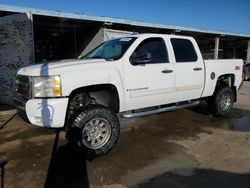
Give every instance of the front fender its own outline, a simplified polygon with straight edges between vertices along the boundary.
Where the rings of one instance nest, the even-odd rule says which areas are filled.
[[[118,68],[112,67],[100,67],[92,69],[77,70],[65,72],[61,75],[62,88],[62,92],[63,96],[69,96],[74,89],[95,85],[107,84],[111,84],[116,87],[119,96],[120,106],[120,111],[122,111],[125,109],[125,105],[124,90],[122,82],[122,76],[121,72]]]

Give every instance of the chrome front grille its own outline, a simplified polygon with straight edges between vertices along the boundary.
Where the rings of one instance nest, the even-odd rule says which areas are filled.
[[[16,94],[21,97],[23,97],[27,99],[30,99],[32,95],[31,90],[31,84],[30,77],[21,75],[17,75],[15,85],[16,90]]]

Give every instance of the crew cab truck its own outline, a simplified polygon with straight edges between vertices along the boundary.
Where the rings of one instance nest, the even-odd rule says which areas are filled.
[[[16,94],[14,98],[18,112],[22,117],[26,117],[31,124],[43,127],[58,128],[65,127],[66,137],[70,143],[78,145],[85,151],[87,156],[95,157],[103,155],[110,151],[117,141],[119,136],[119,126],[118,113],[125,117],[138,117],[171,110],[198,105],[201,100],[206,101],[209,111],[215,116],[225,116],[230,112],[237,97],[237,92],[242,82],[242,71],[243,61],[234,59],[228,60],[203,60],[198,45],[192,37],[158,34],[139,34],[111,40],[103,43],[86,55],[75,60],[64,60],[38,64],[22,68],[18,71],[16,79]]]

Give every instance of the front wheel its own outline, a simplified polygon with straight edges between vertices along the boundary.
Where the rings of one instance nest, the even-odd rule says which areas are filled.
[[[231,110],[233,106],[234,96],[234,94],[231,88],[227,86],[222,86],[224,87],[220,87],[216,88],[215,92],[214,92],[213,96],[209,97],[207,101],[208,105],[208,109],[211,114],[218,117],[223,117],[230,113]]]
[[[75,115],[70,122],[66,130],[66,137],[71,144],[75,144],[82,148],[85,152],[87,157],[91,158],[95,158],[103,155],[109,152],[114,146],[118,139],[120,130],[119,121],[115,113],[109,109],[103,106],[99,105],[91,105],[86,108]]]

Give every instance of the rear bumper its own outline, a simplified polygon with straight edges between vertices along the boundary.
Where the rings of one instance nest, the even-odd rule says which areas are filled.
[[[239,86],[238,90],[242,88],[244,82],[243,79]]]
[[[67,108],[68,102],[68,98],[64,98],[42,99],[34,99],[26,100],[18,97],[14,97],[15,104],[19,115],[20,116],[32,124],[42,127],[57,128],[63,127],[64,126]]]

